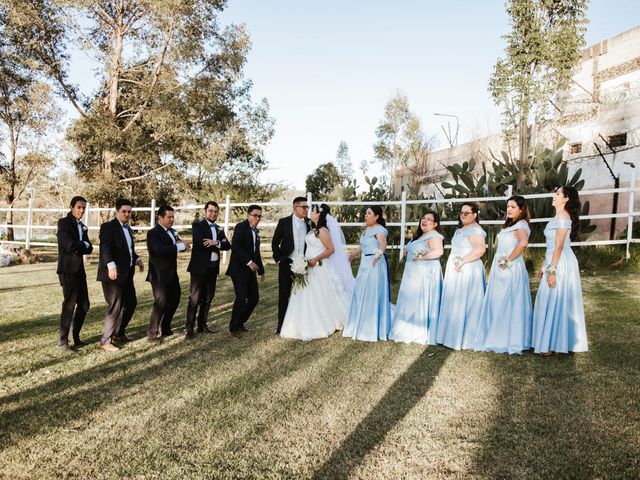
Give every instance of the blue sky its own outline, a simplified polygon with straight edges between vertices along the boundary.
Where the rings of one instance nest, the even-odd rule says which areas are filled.
[[[432,114],[437,112],[457,115],[460,119],[460,141],[500,128],[499,111],[494,107],[487,90],[488,79],[497,58],[503,53],[504,41],[501,37],[510,30],[503,1],[362,1],[342,1],[328,0],[323,2],[232,0],[222,16],[222,22],[244,23],[252,37],[253,48],[249,56],[245,75],[254,81],[254,98],[267,97],[276,121],[276,133],[266,152],[271,168],[263,175],[263,179],[284,181],[297,188],[304,189],[304,179],[315,167],[334,158],[340,140],[347,141],[355,170],[363,158],[371,158],[376,126],[382,117],[384,105],[396,89],[408,96],[412,110],[422,119],[428,134],[435,135],[440,146],[447,146],[439,126],[447,120]],[[593,0],[589,8],[588,45],[640,24],[640,15],[637,0]]]
[[[504,41],[501,37],[510,29],[502,0],[406,1],[353,0],[313,2],[286,0],[229,0],[228,7],[221,15],[221,24],[244,23],[252,38],[253,47],[249,55],[245,74],[253,83],[253,99],[267,98],[276,121],[274,138],[265,151],[271,168],[261,176],[261,180],[282,181],[295,188],[303,189],[305,177],[320,164],[334,159],[339,142],[344,139],[349,145],[354,170],[359,173],[360,160],[372,158],[376,127],[382,117],[385,104],[397,89],[407,95],[412,109],[422,120],[428,135],[435,136],[440,148],[448,145],[439,127],[448,119],[434,116],[436,112],[457,115],[460,120],[460,142],[475,136],[482,136],[500,128],[499,111],[494,107],[487,90],[488,79],[497,58],[503,53]],[[588,13],[591,23],[588,27],[587,43],[592,44],[640,24],[638,0],[592,0]],[[90,57],[76,51],[71,73],[72,80],[86,93],[95,87]],[[67,103],[62,102],[70,116],[76,116]]]

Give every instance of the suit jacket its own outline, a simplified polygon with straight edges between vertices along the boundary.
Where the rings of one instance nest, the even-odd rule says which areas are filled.
[[[293,251],[295,246],[294,242],[293,225],[293,214],[291,215],[280,219],[274,232],[271,246],[274,260],[278,263],[289,256]],[[305,218],[306,231],[309,232],[310,228],[309,221]]]
[[[215,246],[205,247],[202,242],[206,239],[212,240],[211,229],[207,220],[203,220],[192,223],[192,247],[191,258],[187,269],[190,273],[201,275],[205,273],[210,263],[211,253],[216,252],[219,257],[221,249],[223,251],[231,249],[231,244],[228,240],[225,234],[224,229],[219,226],[217,228],[217,240],[220,241],[220,247]],[[214,268],[217,275],[219,272],[220,261],[217,261]]]
[[[260,253],[260,241],[259,232],[256,236],[256,244],[254,249],[252,232],[248,220],[236,224],[231,244],[231,249],[232,253],[226,275],[232,276],[252,273],[248,265],[249,261],[253,261],[258,266],[257,275],[264,275],[264,268]]]
[[[100,253],[97,277],[98,281],[113,283],[123,283],[128,276],[132,262],[134,267],[139,257],[135,252],[134,237],[133,231],[127,226],[132,241],[133,259],[131,263],[131,256],[126,239],[119,221],[115,218],[110,221],[103,223],[100,228]],[[114,281],[109,279],[107,265],[111,262],[115,262],[118,275],[118,279]]]
[[[93,247],[88,237],[88,232],[87,228],[84,224],[80,223],[82,227],[82,236],[78,233],[77,221],[69,212],[66,217],[59,219],[57,230],[58,258],[57,273],[75,274],[80,272],[84,273],[83,255],[92,253]],[[84,242],[88,243],[88,248]]]
[[[177,258],[178,252],[177,245],[173,243],[167,231],[158,223],[156,226],[147,232],[147,245],[149,257],[148,273],[146,280],[152,283],[169,284],[177,275]],[[169,230],[174,234],[177,243],[178,236],[174,229]]]

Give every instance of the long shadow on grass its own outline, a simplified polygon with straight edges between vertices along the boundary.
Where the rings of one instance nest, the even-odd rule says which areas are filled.
[[[314,479],[347,479],[353,470],[361,464],[364,459],[384,438],[411,410],[424,396],[432,385],[439,371],[450,354],[449,350],[437,348],[427,348],[421,354],[390,387],[382,399],[378,402],[331,456],[313,475]]]
[[[556,355],[545,359],[528,353],[522,357],[507,357],[503,355],[492,355],[491,367],[501,387],[493,420],[481,442],[472,472],[484,478],[638,478],[640,474],[640,448],[637,435],[637,426],[640,421],[640,402],[637,397],[638,380],[628,371],[620,371],[615,362],[605,366],[597,353],[591,352],[573,355]],[[635,365],[640,364],[640,356],[636,347],[634,358]],[[591,347],[596,349],[600,346],[592,343]],[[609,353],[615,356],[615,348]]]
[[[171,382],[199,383],[210,362],[202,362],[202,356],[196,357],[198,353],[207,355],[212,347],[210,343],[192,342],[180,342],[167,348],[151,348],[146,351],[132,351],[126,354],[121,353],[109,363],[95,366],[0,399],[0,445],[7,446],[35,435],[41,432],[94,414],[103,408],[114,404],[127,395],[127,389],[148,384],[151,390],[157,385],[167,385]],[[269,371],[261,364],[238,374],[258,388],[298,368],[299,359],[289,355],[283,343],[268,360],[276,367]],[[235,355],[250,355],[253,347],[265,339],[257,336],[253,339],[247,338],[240,344],[226,345],[225,350],[220,356],[233,363]],[[224,395],[233,397],[239,393],[238,389],[247,387],[234,385],[225,387]],[[179,371],[188,373],[186,378],[174,369],[176,365],[189,367]]]

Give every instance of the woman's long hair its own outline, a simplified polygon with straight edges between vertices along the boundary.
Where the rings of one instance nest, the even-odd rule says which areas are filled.
[[[326,218],[329,213],[330,215],[330,209],[328,205],[324,204],[319,205],[315,204],[312,206],[312,210],[320,213],[317,224],[312,222],[312,225],[315,231],[316,238],[318,236],[319,230],[323,227],[328,229],[327,224],[327,220]]]
[[[476,223],[480,224],[480,220],[479,215],[480,207],[478,203],[476,202],[468,201],[463,203],[460,207],[460,211],[462,211],[462,207],[467,206],[471,208],[472,212],[476,214],[476,220],[475,218]],[[458,228],[462,228],[463,224],[460,218],[458,218]]]
[[[438,225],[434,228],[438,233],[442,234],[440,222],[440,217],[438,213],[431,210],[427,210],[422,216],[419,221],[419,223],[415,233],[413,236],[412,241],[416,240],[422,236],[423,234],[421,226],[421,221],[425,216],[429,214],[433,216],[434,222]]]
[[[578,192],[574,187],[568,186],[562,186],[561,189],[563,194],[568,200],[565,206],[565,210],[569,213],[572,224],[571,228],[570,239],[574,241],[577,237],[579,232],[580,224],[579,216],[581,208],[581,204]]]
[[[521,210],[520,215],[516,219],[512,219],[507,217],[504,224],[503,223],[503,228],[507,228],[515,224],[521,220],[525,220],[529,225],[531,218],[529,208],[525,198],[518,195],[513,195],[507,201],[507,205],[509,201],[514,201]]]
[[[382,207],[381,207],[377,205],[372,205],[365,208],[365,214],[367,209],[371,209],[374,214],[374,215],[378,216],[377,223],[378,224],[384,227],[386,227],[386,222],[383,216],[383,212]]]

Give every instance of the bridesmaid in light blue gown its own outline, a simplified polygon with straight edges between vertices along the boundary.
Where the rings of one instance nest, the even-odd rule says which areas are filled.
[[[530,233],[529,221],[530,217],[528,206],[524,197],[513,196],[507,200],[507,219],[502,230],[498,235],[498,244],[491,269],[476,336],[475,349],[502,353],[519,354],[531,347],[532,305],[528,273],[522,255],[527,246]]]
[[[480,317],[485,289],[485,277],[484,266],[481,258],[486,251],[485,241],[486,233],[478,224],[479,206],[474,202],[464,202],[461,208],[459,226],[452,239],[452,248],[447,262],[444,280],[442,297],[437,330],[437,342],[455,350],[473,348],[476,332]]]
[[[348,257],[351,260],[361,255],[361,259],[347,319],[343,331],[343,335],[358,340],[375,342],[379,339],[387,341],[391,320],[389,273],[386,255],[384,254],[387,244],[386,238],[388,233],[386,229],[381,206],[372,206],[366,209],[364,219],[366,227],[360,239],[360,246],[356,252]]]
[[[436,344],[436,335],[442,285],[442,273],[439,259],[443,254],[443,236],[440,232],[440,218],[436,212],[428,211],[422,218],[416,233],[405,249],[406,263],[400,287],[393,321],[389,338],[397,342],[428,344]]]
[[[541,280],[536,299],[533,315],[533,345],[535,353],[546,355],[553,353],[583,352],[588,350],[579,265],[570,245],[571,239],[575,239],[578,231],[579,221],[580,202],[577,190],[569,186],[564,186],[557,189],[553,198],[553,205],[556,211],[556,216],[547,225],[544,231],[546,242],[546,250],[544,264],[537,275]]]

